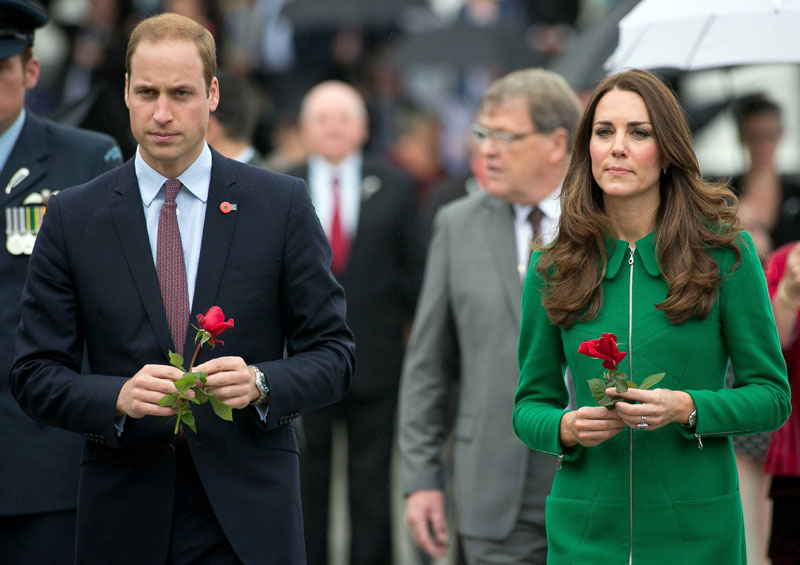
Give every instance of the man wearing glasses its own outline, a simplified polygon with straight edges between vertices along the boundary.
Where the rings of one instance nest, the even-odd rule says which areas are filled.
[[[571,139],[581,114],[577,97],[560,76],[540,68],[513,72],[492,85],[484,97],[471,131],[486,165],[485,190],[445,206],[436,217],[423,285],[402,376],[398,435],[401,477],[406,496],[406,522],[416,543],[433,558],[447,554],[448,544],[458,540],[469,564],[545,564],[547,551],[544,521],[544,504],[556,467],[547,457],[533,452],[516,439],[510,423],[518,377],[517,354],[522,286],[530,256],[530,241],[549,243],[556,233],[559,210],[558,191],[568,164]],[[454,527],[445,525],[445,447],[451,434],[456,518]],[[448,394],[454,381],[460,384],[455,418],[448,417]]]

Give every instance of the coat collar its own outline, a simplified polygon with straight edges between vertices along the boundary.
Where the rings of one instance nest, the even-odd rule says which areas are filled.
[[[627,262],[629,255],[629,250],[627,241],[613,239],[610,235],[606,235],[605,240],[605,245],[609,255],[605,276],[606,279],[612,279],[616,277],[620,270],[624,262]],[[636,251],[634,257],[640,257],[646,270],[651,276],[656,277],[661,273],[655,246],[655,233],[651,233],[635,242]]]
[[[516,235],[514,225],[514,213],[511,205],[482,192],[478,197],[484,198],[484,207],[488,215],[485,223],[476,223],[476,228],[484,231],[495,267],[495,271],[500,279],[503,290],[516,323],[520,325],[521,315],[522,287],[517,267]]]
[[[44,161],[50,153],[50,148],[45,130],[45,123],[31,112],[27,112],[22,130],[12,150],[0,175],[0,206],[5,206],[9,202],[18,199],[40,181],[47,171]],[[12,176],[22,167],[28,168],[28,175],[7,194],[4,190]]]

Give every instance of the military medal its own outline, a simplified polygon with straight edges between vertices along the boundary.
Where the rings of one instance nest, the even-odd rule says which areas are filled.
[[[21,206],[5,207],[6,247],[10,255],[28,255],[32,253],[36,237],[41,225],[46,208],[46,202],[54,192],[45,188],[39,193],[31,193],[24,200]]]

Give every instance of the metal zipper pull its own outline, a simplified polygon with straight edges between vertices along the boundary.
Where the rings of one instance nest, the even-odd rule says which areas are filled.
[[[698,442],[698,449],[702,450],[703,449],[703,445],[701,436],[698,434],[694,434]]]
[[[635,249],[633,248],[629,248],[630,254],[628,261],[629,266],[634,264],[634,255]]]
[[[562,468],[562,467],[564,456],[563,454],[560,454],[557,459],[557,470],[563,469]]]

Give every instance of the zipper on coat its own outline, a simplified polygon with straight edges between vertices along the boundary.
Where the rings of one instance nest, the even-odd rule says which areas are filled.
[[[633,539],[634,532],[633,529],[633,440],[634,436],[632,428],[629,428],[629,530],[630,534],[629,543],[629,565],[632,565]],[[633,297],[634,254],[635,248],[629,248],[630,254],[628,261],[630,266],[629,281],[629,308],[628,331],[628,338],[629,380],[633,380],[632,353],[632,319]]]

